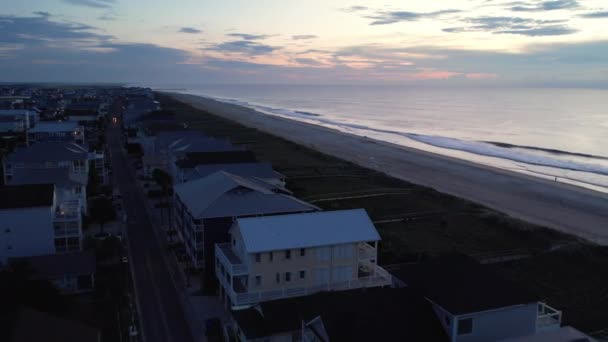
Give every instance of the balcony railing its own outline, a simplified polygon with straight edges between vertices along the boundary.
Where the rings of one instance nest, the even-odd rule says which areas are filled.
[[[219,270],[216,269],[216,275],[222,285],[226,290],[231,299],[233,305],[238,306],[247,305],[284,298],[309,295],[323,291],[333,291],[353,289],[368,287],[386,286],[391,284],[392,278],[388,272],[375,264],[375,271],[373,275],[364,277],[360,277],[346,281],[340,281],[317,285],[297,287],[287,287],[275,290],[259,291],[235,292],[226,276],[222,276]]]
[[[216,244],[215,253],[216,259],[221,263],[228,273],[234,276],[248,274],[248,269],[247,265],[243,264],[239,257],[233,252],[232,247],[230,243]],[[220,271],[216,269],[216,272]]]
[[[377,257],[377,250],[373,247],[371,246],[367,243],[360,243],[358,247],[359,254],[358,252],[359,259],[376,259]]]
[[[55,213],[54,217],[56,221],[71,220],[79,220],[81,216],[80,209],[80,200],[73,200],[61,204],[57,207]]]
[[[536,331],[548,330],[558,328],[562,325],[561,324],[562,312],[546,304],[547,303],[540,302],[538,304],[538,308],[536,326]]]

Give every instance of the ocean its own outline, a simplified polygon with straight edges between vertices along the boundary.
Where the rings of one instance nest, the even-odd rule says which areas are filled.
[[[608,193],[608,89],[521,88],[440,88],[401,86],[332,86],[286,85],[148,85],[155,89],[198,95],[251,108],[264,113],[319,125],[358,135],[467,160],[482,164],[585,187]]]

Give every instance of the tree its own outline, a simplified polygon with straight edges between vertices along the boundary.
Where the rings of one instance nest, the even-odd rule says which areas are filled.
[[[152,177],[155,181],[161,188],[166,202],[169,203],[167,207],[169,211],[169,225],[171,225],[171,207],[169,201],[169,195],[172,190],[172,186],[173,184],[171,176],[166,172],[162,170],[158,169],[153,169]],[[164,223],[163,212],[165,208],[161,207],[161,223]]]
[[[91,218],[100,224],[100,234],[103,234],[103,227],[106,222],[115,218],[115,212],[112,201],[108,198],[104,196],[105,197],[99,197],[94,199],[91,206],[90,210]]]
[[[87,189],[87,193],[88,197],[91,197],[96,195],[99,193],[100,189],[99,189],[101,184],[99,176],[95,167],[93,167],[90,164],[89,171]]]

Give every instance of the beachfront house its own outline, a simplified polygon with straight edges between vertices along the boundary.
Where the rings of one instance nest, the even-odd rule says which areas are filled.
[[[212,138],[195,131],[183,131],[170,131],[158,133],[156,137],[144,138],[140,139],[144,154],[142,161],[145,175],[150,176],[153,170],[157,168],[167,172],[175,178],[174,169],[174,163],[187,153],[192,152],[213,152],[243,150],[234,146],[227,140]]]
[[[385,287],[324,292],[305,296],[262,302],[246,309],[232,311],[231,319],[225,327],[226,333],[235,340],[245,342],[251,341],[286,342],[313,341],[421,341],[444,342],[449,341],[430,305],[421,295],[408,289],[397,289]]]
[[[223,301],[230,307],[240,307],[275,299],[308,295],[321,291],[343,290],[391,285],[391,275],[378,265],[377,250],[380,237],[367,213],[362,209],[307,213],[259,217],[237,218],[230,230],[230,242],[217,244],[215,249],[216,275],[221,285],[220,292]]]
[[[538,296],[513,283],[499,277],[481,265],[464,257],[456,256],[418,264],[406,264],[392,272],[395,286],[411,288],[420,291],[431,304],[451,342],[471,342],[492,341],[533,335],[541,332],[559,329],[561,325],[561,312],[540,301]]]
[[[80,126],[77,122],[71,121],[41,121],[34,127],[28,130],[28,139],[30,143],[33,143],[43,141],[56,141],[75,142],[82,145],[85,143],[85,134],[84,127]]]
[[[44,279],[50,282],[64,294],[74,294],[90,292],[94,290],[96,265],[95,256],[89,252],[70,252],[72,253],[41,255],[28,257],[10,258],[8,264],[26,264],[33,272],[33,276],[38,279]]]
[[[187,174],[192,173],[195,168],[200,165],[231,164],[256,163],[257,159],[255,155],[252,151],[244,150],[240,148],[211,151],[202,151],[181,153],[171,161],[171,173],[175,179],[180,179],[187,178]]]
[[[58,203],[55,191],[55,186],[51,184],[35,184],[31,185],[13,185],[0,187],[0,263],[6,263],[8,258],[36,256],[80,251],[82,244],[82,215],[79,206],[69,203]]]
[[[39,115],[36,111],[24,109],[0,109],[0,133],[21,133],[35,126],[39,119]]]
[[[184,245],[185,251],[195,268],[205,268],[211,277],[213,277],[214,257],[214,243],[230,242],[230,238],[228,232],[235,218],[244,217],[316,211],[318,208],[288,195],[284,193],[282,188],[254,179],[237,176],[221,171],[205,177],[175,185],[174,190],[173,220],[179,237]]]
[[[238,176],[258,179],[276,186],[285,187],[286,177],[272,168],[272,164],[268,162],[252,162],[250,163],[214,164],[208,164],[198,165],[193,168],[177,168],[173,179],[175,183],[180,183],[205,177],[219,171],[224,171]]]

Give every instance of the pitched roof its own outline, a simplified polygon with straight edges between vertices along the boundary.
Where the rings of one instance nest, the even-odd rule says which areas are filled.
[[[27,342],[34,341],[57,342],[75,341],[84,342],[100,342],[100,331],[79,322],[56,317],[44,312],[37,311],[27,308],[21,308],[17,315],[17,320],[12,335],[11,342]]]
[[[30,146],[16,149],[15,151],[7,156],[7,160],[13,162],[36,163],[41,163],[55,161],[64,161],[87,160],[89,154],[87,148],[72,142],[52,141],[41,143],[36,143]]]
[[[533,303],[538,301],[539,297],[518,285],[500,277],[481,264],[464,256],[450,256],[418,264],[410,264],[402,266],[397,270],[391,271],[394,277],[402,281],[409,287],[420,289],[427,298],[454,315],[458,315],[502,308],[517,305]]]
[[[364,209],[347,210],[307,213],[262,217],[240,218],[235,221],[240,229],[246,250],[251,253],[291,248],[303,248],[317,246],[333,245],[367,241],[376,241],[381,239],[374,225]]]
[[[262,181],[238,176],[221,171],[206,177],[183,183],[174,186],[174,191],[195,218],[234,217],[250,215],[317,210],[316,207],[289,196],[275,192],[281,189]]]
[[[58,187],[63,188],[71,188],[82,185],[86,185],[87,180],[85,175],[78,175],[70,172],[69,168],[24,168],[22,169],[16,169],[12,178],[9,183],[13,185],[28,184],[54,184]]]
[[[0,209],[8,209],[52,206],[54,197],[54,184],[29,184],[27,185],[14,185],[0,186]]]
[[[35,272],[36,275],[47,278],[68,275],[82,275],[94,273],[96,269],[96,262],[95,257],[92,253],[84,252],[73,252],[75,253],[55,254],[27,257],[9,258],[9,263],[14,262],[25,262],[30,265]]]
[[[219,171],[224,171],[236,175],[246,177],[252,177],[264,179],[279,178],[282,176],[273,170],[271,163],[265,162],[256,162],[252,163],[244,163],[222,164],[197,165],[194,170],[189,176],[191,180],[209,175]]]
[[[209,152],[192,152],[186,153],[186,157],[175,162],[176,165],[181,168],[193,168],[198,165],[211,164],[245,163],[257,162],[257,160],[254,153],[250,151],[244,151],[239,150],[235,151]]]
[[[421,295],[409,289],[379,288],[371,288],[344,291],[323,292],[307,296],[264,302],[252,308],[231,312],[239,327],[248,339],[262,338],[278,334],[301,330],[302,322],[309,322],[317,317],[321,319],[330,341],[449,341],[430,305]]]

